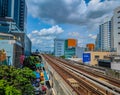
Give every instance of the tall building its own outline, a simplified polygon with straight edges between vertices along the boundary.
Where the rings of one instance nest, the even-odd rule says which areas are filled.
[[[118,54],[120,55],[120,7],[119,7],[114,10],[114,14],[112,20],[113,24],[112,22],[113,26],[113,37],[114,45],[113,45],[115,49],[116,49]]]
[[[71,58],[77,55],[76,54],[77,40],[75,39],[69,39],[65,40],[65,52],[64,50],[65,54],[64,54],[66,58]]]
[[[61,39],[55,39],[54,42],[54,52],[55,56],[61,57],[59,56],[65,56],[65,58],[71,58],[77,55],[76,54],[77,40],[75,39],[65,39],[67,40]]]
[[[14,16],[13,19],[14,19],[18,28],[23,32],[27,31],[26,30],[26,27],[25,29],[27,22],[27,9],[26,0],[13,0],[14,2],[14,14],[13,12]]]
[[[98,33],[95,41],[95,51],[100,51],[101,49],[100,48],[101,44],[100,39],[100,35]]]
[[[13,35],[14,39],[13,39],[14,41],[12,42],[15,42],[13,46],[11,46],[11,50],[14,52],[11,52],[11,55],[7,54],[7,56],[11,56],[9,57],[14,59],[12,60],[16,60],[14,61],[12,61],[13,66],[16,62],[19,63],[18,60],[19,62],[19,56],[23,53],[27,56],[29,56],[31,53],[31,42],[29,38],[27,37],[26,33],[27,29],[26,31],[27,17],[27,11],[26,0],[0,0],[0,32],[1,32],[5,35]],[[0,43],[7,41],[2,36],[4,35],[1,35],[1,38]],[[7,51],[9,50],[9,48],[5,46],[3,46],[1,47]],[[7,40],[8,43],[7,45],[9,46],[10,39]],[[12,55],[16,55],[13,57],[12,56]],[[18,44],[16,47],[16,43]],[[13,47],[15,46],[16,48]]]
[[[111,43],[112,39],[111,34],[112,36],[111,32],[112,34],[112,27],[111,20],[107,21],[104,22],[104,23],[99,26],[99,36],[97,37],[100,37],[96,39],[98,39],[98,43],[96,44],[100,44],[96,46],[100,46],[97,48],[100,48],[101,51],[111,51],[112,47]]]
[[[26,27],[27,19],[27,10],[26,1],[24,0],[0,0],[0,17],[3,18],[9,17],[9,18],[13,19],[13,21],[17,24],[15,25],[19,28],[21,32],[25,32],[26,30],[25,25]]]
[[[55,56],[59,56],[57,57],[61,56],[64,56],[64,44],[65,40],[61,39],[54,39],[54,52]]]

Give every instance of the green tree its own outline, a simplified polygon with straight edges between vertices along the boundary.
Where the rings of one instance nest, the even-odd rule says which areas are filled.
[[[61,58],[65,59],[65,56],[63,55],[59,57],[61,57]]]
[[[33,71],[26,67],[22,69],[19,68],[18,70],[17,68],[10,66],[6,66],[2,65],[1,67],[0,65],[0,95],[25,95],[23,94],[29,95],[33,95],[33,91],[34,89],[31,83],[35,78],[35,74],[34,76]]]

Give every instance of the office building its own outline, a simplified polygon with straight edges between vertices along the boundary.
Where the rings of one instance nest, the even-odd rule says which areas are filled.
[[[76,39],[64,39],[66,40],[62,39],[55,39],[54,42],[54,52],[55,56],[59,56],[57,57],[64,56],[65,58],[69,58],[76,57],[76,53],[77,41]]]
[[[64,56],[64,44],[65,40],[63,39],[54,39],[54,52],[55,56],[59,57],[60,56]]]
[[[69,58],[76,57],[76,53],[77,41],[76,39],[69,39],[65,40],[65,51],[64,52],[65,58]]]
[[[26,28],[24,27],[26,27],[27,19],[27,10],[26,1],[24,0],[0,0],[0,17],[3,18],[9,17],[9,18],[13,19],[13,20],[16,24],[16,25],[20,30],[22,32],[26,32]]]

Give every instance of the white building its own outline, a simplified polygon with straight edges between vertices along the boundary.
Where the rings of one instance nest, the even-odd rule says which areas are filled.
[[[55,39],[54,42],[54,50],[55,56],[59,56],[57,57],[62,56],[64,55],[64,44],[65,40],[61,39]]]
[[[103,51],[110,51],[112,47],[111,46],[111,33],[112,29],[111,20],[107,20],[109,21],[104,21],[104,23],[99,26],[99,35],[100,39],[99,37],[100,43],[99,42],[100,45],[100,49]]]
[[[118,55],[120,55],[120,7],[116,8],[114,11],[114,15],[112,21],[113,19],[112,23],[113,21],[113,36],[114,40],[113,38],[114,43],[114,47],[117,51]]]

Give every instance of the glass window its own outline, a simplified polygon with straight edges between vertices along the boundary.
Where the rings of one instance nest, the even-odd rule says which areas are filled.
[[[95,55],[95,59],[99,59],[99,55]]]

